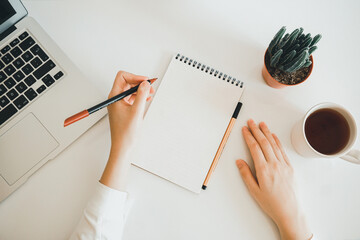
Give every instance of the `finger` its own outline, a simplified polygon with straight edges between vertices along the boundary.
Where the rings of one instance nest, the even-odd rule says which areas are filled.
[[[150,94],[154,94],[155,92],[154,88],[153,88],[151,85]]]
[[[146,99],[149,97],[150,87],[150,83],[146,81],[145,81],[141,83],[139,87],[134,101],[133,106],[135,110],[138,114],[143,114],[144,112],[145,107],[146,103]]]
[[[256,124],[251,118],[248,122],[248,125],[252,133],[256,140],[259,144],[261,148],[266,160],[269,161],[275,161],[276,159],[276,157],[272,148],[269,142],[262,132],[260,130]]]
[[[129,95],[125,97],[124,96],[124,100],[129,101],[132,96],[136,94],[136,93]]]
[[[269,142],[278,160],[283,161],[284,161],[282,154],[273,137],[269,129],[265,123],[263,122],[262,121],[259,125],[261,130]]]
[[[138,94],[135,93],[133,94],[127,97],[130,97],[128,98],[128,102],[131,106],[133,104],[136,98],[136,95]]]
[[[282,154],[284,160],[290,167],[291,165],[291,164],[288,158],[282,145],[278,137],[274,134],[272,134],[273,137],[276,143]]]
[[[259,186],[257,182],[252,174],[250,169],[247,163],[243,160],[237,160],[236,163],[243,180],[249,191],[253,197],[256,197],[260,191]]]
[[[117,74],[117,78],[122,79],[124,79],[128,84],[137,85],[141,83],[143,81],[148,80],[148,77],[144,76],[137,75],[123,71],[121,71]]]
[[[125,98],[127,102],[131,105],[133,104],[136,98],[136,93],[135,93],[131,95],[126,98]],[[152,96],[149,96],[146,100],[147,102],[151,100],[152,98]],[[151,88],[150,90],[150,95],[151,93]]]
[[[115,80],[113,84],[113,86],[108,96],[108,99],[113,97],[121,93],[130,89],[131,87],[130,85],[125,82],[121,83],[122,82],[118,81]],[[128,98],[131,96],[126,97]]]
[[[115,95],[127,90],[133,86],[140,84],[143,80],[144,81],[148,79],[148,77],[136,75],[126,72],[123,71],[119,71],[116,76],[115,81],[114,80],[112,91],[114,94]]]
[[[259,145],[247,127],[244,126],[242,129],[242,132],[247,145],[249,149],[255,165],[256,172],[259,172],[262,166],[263,166],[266,164],[266,160],[264,155],[263,154]]]

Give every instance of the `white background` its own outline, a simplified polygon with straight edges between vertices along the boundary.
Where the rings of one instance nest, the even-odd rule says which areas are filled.
[[[360,1],[160,1],[93,1],[64,0],[60,1],[23,1],[29,12],[70,57],[90,81],[98,87],[106,97],[116,73],[120,69],[152,77],[162,77],[173,54],[178,52],[183,53],[226,72],[246,82],[246,89],[243,96],[244,105],[221,159],[206,191],[196,195],[137,168],[131,167],[128,192],[135,202],[128,219],[124,236],[125,240],[156,239],[278,239],[279,235],[276,227],[251,198],[235,166],[235,160],[240,157],[251,163],[240,129],[248,118],[266,122],[282,141],[295,169],[298,186],[298,195],[312,230],[319,239],[360,239],[360,166],[337,159],[304,159],[295,153],[290,141],[290,132],[293,125],[315,104],[328,101],[343,105],[351,112],[360,125],[360,78],[358,74],[360,63]],[[97,124],[54,160],[45,165],[21,188],[0,204],[0,239],[67,239],[78,221],[106,162],[110,143],[107,116]],[[310,78],[299,86],[278,90],[268,87],[263,80],[261,74],[264,52],[273,36],[283,24],[291,31],[300,26],[314,35],[320,32],[323,36],[314,55],[314,69]],[[358,139],[355,146],[360,148]]]

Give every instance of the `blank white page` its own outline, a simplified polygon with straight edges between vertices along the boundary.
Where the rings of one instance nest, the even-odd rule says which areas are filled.
[[[133,164],[152,173],[194,192],[199,193],[206,176],[238,101],[242,93],[243,89],[222,79],[195,67],[173,57],[161,83],[146,115],[142,132],[135,150],[132,155]]]

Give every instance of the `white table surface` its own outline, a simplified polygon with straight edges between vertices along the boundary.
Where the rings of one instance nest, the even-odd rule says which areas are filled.
[[[124,236],[126,240],[157,239],[279,239],[277,228],[261,210],[250,196],[235,166],[235,159],[242,158],[251,163],[251,158],[245,146],[240,130],[248,118],[266,122],[282,141],[295,169],[298,186],[298,196],[313,231],[319,239],[360,239],[360,166],[337,159],[305,159],[295,152],[290,141],[290,129],[305,113],[310,107],[320,102],[331,101],[342,105],[349,109],[360,124],[360,79],[357,73],[360,65],[360,1],[261,1],[126,1],[88,0],[36,1],[23,1],[29,12],[70,57],[86,76],[94,84],[106,95],[110,89],[116,72],[120,69],[153,77],[162,77],[173,54],[180,52],[231,74],[246,82],[246,90],[243,96],[243,108],[207,190],[197,195],[135,167],[131,168],[128,192],[135,201],[128,219]],[[107,116],[97,124],[55,159],[47,164],[35,174],[21,188],[0,204],[0,239],[67,239],[78,221],[107,160],[110,142]],[[314,70],[307,82],[299,86],[278,90],[268,87],[262,79],[261,72],[264,51],[275,33],[283,25],[287,26],[289,31],[301,26],[313,35],[320,32],[323,36],[314,55],[315,63]],[[359,149],[359,139],[355,145]]]

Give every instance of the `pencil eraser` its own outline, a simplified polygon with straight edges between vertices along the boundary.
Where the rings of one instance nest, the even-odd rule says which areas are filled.
[[[203,185],[202,188],[204,190],[208,189],[207,188],[207,186]]]

